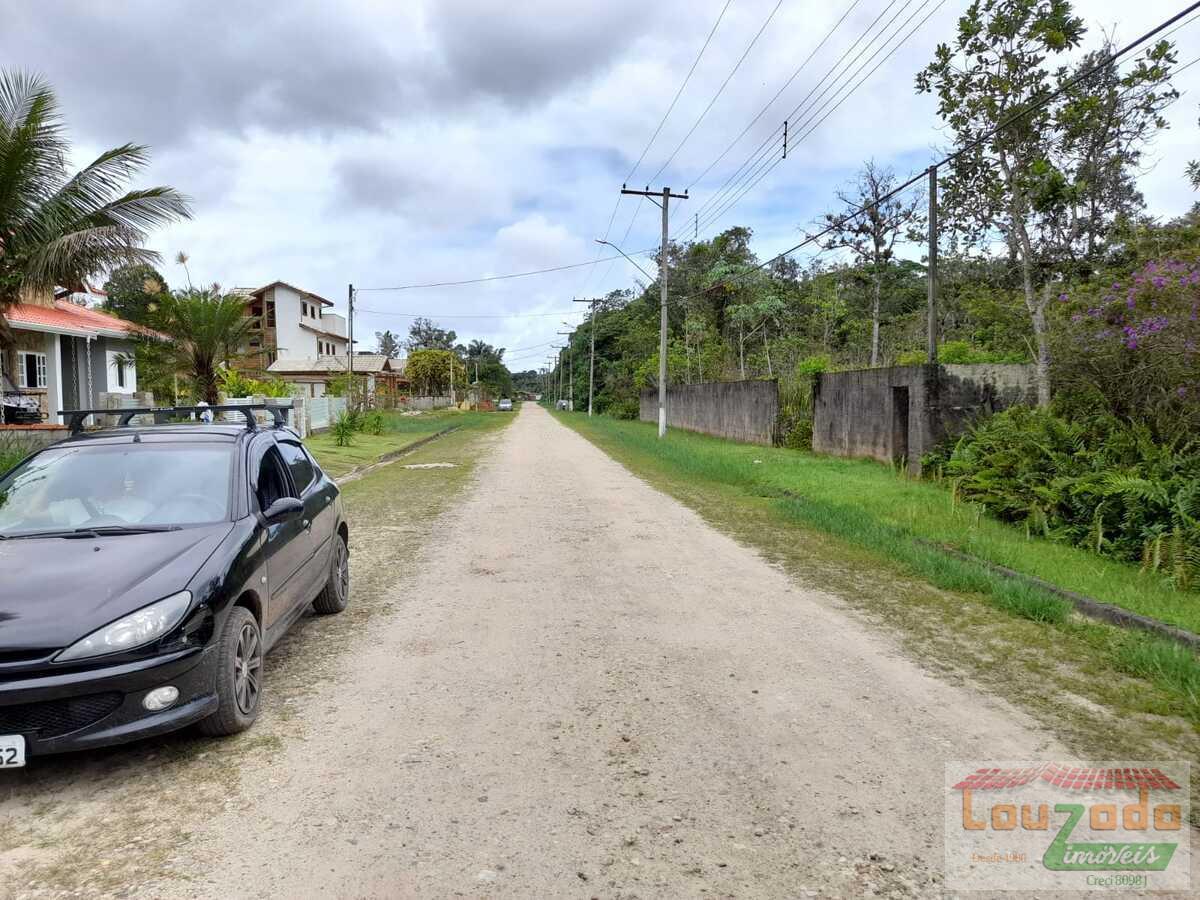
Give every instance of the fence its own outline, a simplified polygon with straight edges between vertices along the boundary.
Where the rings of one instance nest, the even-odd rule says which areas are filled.
[[[332,424],[347,408],[347,399],[343,397],[324,396],[307,400],[307,420],[305,424],[305,434],[318,432],[329,428]]]
[[[670,386],[667,391],[667,424],[671,427],[685,429],[745,442],[769,445],[773,443],[779,410],[778,383],[774,380],[749,380],[734,382],[718,382]],[[658,420],[658,389],[651,389],[640,393],[640,420],[654,422]]]
[[[911,473],[920,473],[922,455],[933,449],[944,438],[962,433],[975,418],[1037,399],[1032,365],[914,365],[820,374],[814,390],[813,450],[843,457],[862,457],[905,464]]]
[[[445,397],[411,397],[403,398],[399,401],[399,405],[405,409],[426,411],[451,406],[451,399],[447,396]]]

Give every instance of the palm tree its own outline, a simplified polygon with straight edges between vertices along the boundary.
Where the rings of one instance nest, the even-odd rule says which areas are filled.
[[[244,315],[245,298],[221,294],[217,285],[209,289],[186,289],[168,296],[156,312],[153,327],[171,339],[165,343],[174,370],[191,376],[197,398],[212,404],[219,402],[219,372],[221,365],[241,355],[249,331],[255,320]]]
[[[56,285],[78,289],[86,278],[122,264],[154,263],[159,255],[144,247],[150,229],[191,216],[187,199],[169,187],[153,187],[120,193],[149,160],[146,147],[127,144],[102,153],[97,159],[72,176],[65,167],[70,149],[54,92],[39,76],[0,70],[0,310],[18,300],[53,290]],[[7,329],[0,317],[0,332]]]

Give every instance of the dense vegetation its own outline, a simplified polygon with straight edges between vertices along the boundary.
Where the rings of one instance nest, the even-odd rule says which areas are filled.
[[[1031,531],[1167,573],[1180,588],[1198,583],[1200,555],[1200,208],[1165,223],[1148,210],[1135,184],[1143,154],[1165,123],[1162,111],[1179,98],[1170,81],[1177,55],[1167,40],[1148,45],[1137,59],[1104,63],[1111,46],[1103,39],[1088,50],[1086,25],[1065,0],[978,0],[963,13],[957,33],[916,76],[916,89],[934,95],[956,157],[940,169],[938,319],[941,362],[1023,362],[1033,364],[1041,410],[1016,410],[997,417],[928,460],[962,496]],[[754,378],[778,378],[781,394],[780,441],[793,448],[809,447],[811,384],[820,371],[925,361],[926,258],[922,255],[923,199],[909,192],[889,198],[897,174],[871,161],[837,197],[838,206],[806,229],[818,254],[803,264],[790,257],[763,261],[751,250],[751,230],[735,226],[709,240],[669,245],[659,261],[670,275],[668,379],[675,383]],[[636,418],[638,392],[657,384],[660,291],[656,281],[599,298],[597,314],[572,335],[575,409],[586,408],[588,343],[596,327],[596,406],[617,418]],[[1192,191],[1187,172],[1179,172],[1181,190]]]

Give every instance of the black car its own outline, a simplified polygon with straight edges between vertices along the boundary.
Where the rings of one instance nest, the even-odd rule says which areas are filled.
[[[194,723],[210,735],[229,735],[251,726],[260,708],[264,654],[311,605],[323,614],[345,610],[349,596],[348,533],[338,487],[324,474],[277,407],[211,407],[210,411],[235,410],[247,424],[164,423],[196,412],[193,408],[125,411],[118,427],[82,432],[83,411],[72,414],[72,436],[31,456],[0,478],[0,768],[23,765],[26,756],[110,745],[172,731]],[[272,409],[274,427],[255,424],[254,409]],[[131,425],[134,414],[153,414],[157,425]]]

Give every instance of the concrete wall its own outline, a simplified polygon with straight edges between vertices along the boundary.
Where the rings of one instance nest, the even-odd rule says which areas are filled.
[[[814,387],[813,449],[818,452],[847,457],[865,457],[887,462],[906,461],[909,472],[920,473],[920,458],[945,437],[962,433],[974,420],[1018,403],[1032,403],[1037,399],[1032,365],[988,365],[908,366],[859,370],[822,374]]]
[[[769,445],[773,443],[779,409],[778,386],[776,381],[751,380],[735,382],[719,382],[669,386],[667,393],[667,423],[669,427],[680,428],[746,442]],[[658,422],[658,390],[651,389],[640,393],[640,416],[641,421]]]

